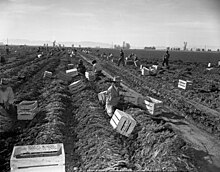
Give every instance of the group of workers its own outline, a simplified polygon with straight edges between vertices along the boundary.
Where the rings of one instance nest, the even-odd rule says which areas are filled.
[[[105,108],[109,116],[111,117],[116,109],[120,99],[119,90],[121,90],[120,83],[120,77],[114,77],[113,81],[111,81],[112,85],[108,88],[107,93]],[[98,77],[103,76],[100,64],[95,60],[93,60],[92,63],[92,71],[94,72],[95,76],[95,80],[99,80],[100,78]],[[85,76],[86,69],[85,65],[84,65],[82,60],[80,58],[78,65],[77,64],[77,69],[78,73],[82,76]]]
[[[128,61],[129,61],[129,60],[134,62],[134,64],[137,64],[138,60],[138,58],[136,54],[132,53],[127,57],[125,59],[125,54],[123,50],[121,48],[120,52],[120,56],[118,61],[117,66],[120,66],[121,63],[124,67],[126,63],[124,62]],[[163,60],[162,65],[163,67],[165,63],[168,68],[169,64],[169,61],[170,55],[168,50],[167,50],[163,57]],[[102,57],[106,58],[104,57],[107,57],[107,60],[110,60],[113,56],[113,54],[111,53],[109,53],[108,57],[105,52],[104,54],[103,52]]]

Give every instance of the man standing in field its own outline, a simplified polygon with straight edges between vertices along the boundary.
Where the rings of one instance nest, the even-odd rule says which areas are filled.
[[[169,50],[167,50],[163,58],[162,66],[164,66],[164,62],[166,65],[166,67],[170,67],[169,66],[168,62],[169,64],[169,59],[170,55],[168,51]]]
[[[113,81],[110,87],[108,88],[107,93],[106,100],[106,104],[105,108],[107,112],[107,113],[111,118],[114,113],[114,112],[116,109],[120,99],[119,91],[120,83],[121,80],[120,77],[114,77]]]
[[[8,85],[8,81],[5,79],[1,79],[0,84],[0,107],[4,109],[10,114],[14,114],[14,105],[13,107],[14,99],[14,94],[12,88]]]
[[[10,53],[8,45],[6,43],[6,55],[10,55],[8,54]]]
[[[124,53],[122,49],[121,48],[120,54],[120,58],[118,62],[118,66],[120,66],[120,63],[124,64],[122,65],[125,66],[125,62]]]

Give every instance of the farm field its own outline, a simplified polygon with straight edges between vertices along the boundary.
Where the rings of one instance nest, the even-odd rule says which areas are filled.
[[[118,68],[116,64],[98,57],[94,48],[91,54],[80,53],[70,58],[68,48],[57,50],[52,48],[48,51],[44,51],[44,55],[38,59],[37,47],[13,47],[14,52],[8,58],[5,65],[0,66],[0,78],[5,77],[10,78],[10,83],[15,93],[16,103],[26,100],[37,100],[39,105],[37,114],[32,121],[18,121],[15,116],[8,116],[6,121],[1,120],[0,146],[0,171],[10,171],[10,156],[15,145],[25,145],[59,143],[64,143],[66,172],[94,170],[112,171],[116,170],[127,171],[137,170],[154,171],[191,171],[200,172],[211,171],[216,172],[220,170],[219,164],[220,160],[220,118],[219,114],[220,100],[219,94],[220,68],[205,72],[205,65],[207,61],[203,59],[202,63],[171,61],[171,68],[162,70],[156,77],[150,76],[142,76],[137,68],[131,66]],[[97,94],[110,86],[109,79],[103,76],[98,82],[90,82],[80,76],[72,77],[69,81],[59,75],[68,69],[68,64],[73,64],[75,68],[79,59],[83,59],[87,70],[91,70],[92,65],[88,62],[94,59],[99,60],[105,70],[113,76],[120,76],[125,84],[139,93],[157,98],[163,101],[166,105],[163,111],[155,116],[150,115],[144,110],[125,101],[120,100],[120,109],[132,115],[138,124],[129,138],[117,133],[110,124],[110,118],[98,100]],[[195,89],[183,91],[175,87],[179,78],[189,78],[195,82]],[[69,84],[81,79],[85,87],[82,91],[73,92],[68,88]],[[142,64],[146,66],[159,63],[161,59],[145,58],[138,55]],[[52,72],[52,78],[43,79],[43,75],[46,70]],[[192,100],[200,104],[193,105],[187,100]],[[215,62],[219,54],[215,54],[213,62]]]

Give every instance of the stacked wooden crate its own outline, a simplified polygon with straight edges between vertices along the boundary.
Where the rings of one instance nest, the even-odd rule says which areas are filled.
[[[81,80],[77,80],[79,81],[74,82],[69,85],[69,88],[72,93],[75,93],[82,90],[86,87],[85,83]]]
[[[45,70],[43,77],[44,78],[51,78],[52,76],[52,72],[46,71]]]
[[[129,137],[133,130],[136,125],[136,121],[132,118],[132,116],[124,112],[117,109],[116,109],[110,121],[110,123],[115,130],[121,134],[127,137]]]
[[[143,97],[139,102],[139,106],[146,110],[149,114],[154,115],[159,114],[157,113],[161,113],[163,106],[163,102],[154,98],[147,96],[148,97]]]
[[[17,115],[18,120],[32,120],[35,116],[37,112],[37,108],[38,104],[37,101],[22,101],[21,103],[17,105],[17,111],[18,117]]]
[[[66,70],[66,74],[71,75],[69,76],[74,77],[78,75],[78,72],[76,68],[72,69]]]
[[[184,81],[186,80],[183,80],[179,79],[178,86],[178,88],[184,89],[185,90],[192,89],[193,85],[193,82],[188,80]]]

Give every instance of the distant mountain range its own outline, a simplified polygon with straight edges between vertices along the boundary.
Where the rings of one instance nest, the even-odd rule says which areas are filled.
[[[73,46],[79,47],[77,46],[81,45],[81,47],[91,47],[95,48],[93,47],[108,48],[112,48],[112,45],[107,43],[95,42],[89,41],[73,42],[72,42],[68,41],[70,42],[58,42],[55,44],[59,44],[67,46],[72,46],[73,43],[75,45]],[[32,45],[41,46],[45,44],[49,44],[47,45],[51,46],[53,45],[53,42],[51,41],[34,40],[20,39],[9,39],[8,42],[9,45]],[[6,44],[7,41],[5,40],[1,40],[0,42],[2,42]]]

